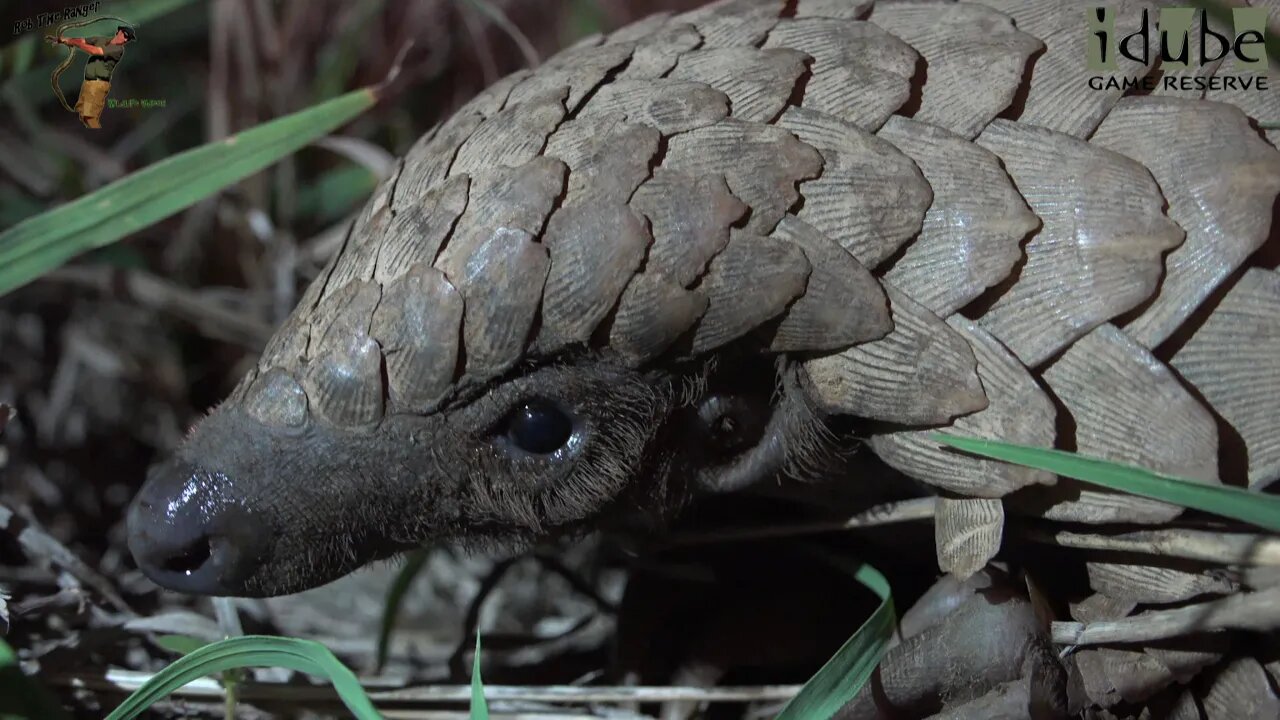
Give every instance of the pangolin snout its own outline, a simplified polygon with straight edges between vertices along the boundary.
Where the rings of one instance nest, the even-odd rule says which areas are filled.
[[[221,473],[207,471],[182,460],[174,459],[155,467],[128,511],[128,545],[139,567],[152,581],[166,588],[182,592],[215,595],[244,595],[251,579],[269,554],[272,534],[260,518],[237,500],[230,479]]]
[[[263,597],[299,592],[334,580],[364,564],[416,545],[419,530],[445,523],[423,521],[423,509],[438,506],[431,488],[441,486],[433,464],[422,460],[421,445],[410,441],[410,431],[390,422],[379,432],[349,433],[318,422],[283,428],[264,424],[230,401],[199,421],[171,457],[153,466],[128,511],[128,544],[139,568],[160,586],[185,593],[247,597]]]

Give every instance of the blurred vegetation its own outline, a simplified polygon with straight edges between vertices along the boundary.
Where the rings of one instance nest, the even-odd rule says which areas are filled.
[[[316,147],[307,148],[276,168],[244,181],[223,199],[238,204],[233,215],[252,209],[264,211],[277,230],[305,238],[344,218],[368,196],[382,171],[374,162],[380,149],[384,162],[401,153],[423,132],[484,85],[522,64],[522,55],[487,15],[465,1],[361,2],[286,0],[105,0],[98,13],[126,18],[136,25],[139,39],[130,45],[113,79],[111,99],[161,99],[164,108],[107,108],[103,131],[84,132],[74,116],[58,107],[49,85],[51,72],[68,50],[41,41],[54,27],[38,28],[9,41],[0,51],[0,97],[10,118],[0,136],[0,230],[51,206],[79,196],[136,169],[273,118],[296,112],[384,77],[398,49],[413,39],[400,91],[369,116],[341,133],[369,144],[365,154],[354,158]],[[541,57],[570,39],[620,21],[618,8],[607,10],[593,0],[579,0],[564,8],[557,2],[499,3],[501,12],[528,35]],[[169,252],[158,271],[181,270],[183,276],[203,276],[199,264],[180,263],[203,238]],[[63,91],[73,101],[85,56],[80,53],[62,80]],[[68,37],[109,33],[112,22],[69,30]],[[205,232],[236,231],[229,217],[216,218]],[[176,228],[163,226],[134,239],[143,245]]]

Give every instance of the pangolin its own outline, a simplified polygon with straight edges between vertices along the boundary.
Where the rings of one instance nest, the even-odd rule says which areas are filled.
[[[1252,620],[1219,620],[1219,625],[1275,628],[1275,573],[1256,573],[1242,552],[1206,569],[1216,555],[1184,548],[1225,538],[1177,524],[1179,507],[1091,488],[1050,474],[948,452],[928,439],[932,430],[1081,452],[1207,483],[1245,484],[1261,492],[1280,475],[1280,281],[1271,237],[1280,166],[1275,92],[1209,81],[1242,72],[1233,56],[1177,69],[1120,57],[1114,70],[1089,70],[1084,59],[1085,8],[1068,0],[873,2],[866,0],[727,0],[683,14],[664,14],[579,42],[540,65],[498,81],[416,143],[362,210],[337,253],[231,395],[197,426],[174,458],[155,468],[130,510],[130,547],[142,570],[163,587],[203,594],[270,596],[317,586],[373,560],[438,539],[526,543],[633,513],[665,518],[696,492],[734,490],[786,474],[813,477],[837,428],[857,427],[858,440],[891,467],[935,491],[938,565],[954,582],[970,582],[1001,547],[1006,518],[1032,518],[1078,547],[1127,548],[1086,562],[1091,596],[1071,600],[1074,620],[1121,620],[1137,607],[1217,598],[1254,605]],[[1152,646],[1153,636],[1117,648],[1082,645],[1067,663],[1092,708],[1137,702],[1224,656]],[[1232,691],[1276,708],[1262,658],[1236,653],[1201,699],[1179,700],[1180,717],[1221,717]],[[1027,690],[1008,689],[1026,653],[990,661],[1008,669],[981,675],[978,715]],[[1138,28],[1155,3],[1112,2],[1116,29]],[[1261,535],[1255,561],[1276,564],[1276,538]],[[1125,90],[1146,77],[1155,87]]]

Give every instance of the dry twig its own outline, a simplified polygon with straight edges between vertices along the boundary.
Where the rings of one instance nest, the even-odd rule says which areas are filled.
[[[164,312],[191,323],[210,337],[240,344],[251,349],[260,349],[271,336],[272,328],[266,323],[240,312],[235,312],[211,301],[207,293],[186,288],[144,271],[138,270],[119,271],[105,266],[69,266],[51,272],[46,279],[66,282],[107,292],[117,288],[122,289],[127,298],[146,308]]]
[[[491,703],[559,703],[568,704],[684,701],[707,702],[743,702],[787,700],[799,692],[801,685],[728,686],[709,688],[666,686],[521,686],[485,685],[485,697]],[[471,685],[442,685],[411,687],[398,687],[403,681],[398,678],[362,678],[362,683],[374,703],[394,703],[400,706],[411,704],[469,702],[471,695]],[[50,676],[46,683],[55,687],[131,693],[155,676],[151,673],[111,668],[101,675],[63,674]],[[240,689],[240,698],[246,701],[274,701],[296,703],[333,701],[338,696],[330,686],[309,686],[280,683],[245,682]],[[223,687],[214,678],[200,678],[175,691],[172,696],[194,699],[217,699],[223,697]]]
[[[486,15],[505,33],[511,38],[523,56],[527,67],[534,68],[541,64],[540,56],[530,40],[506,14],[503,10],[497,7],[489,0],[467,0],[465,1]]]
[[[1280,538],[1257,534],[1215,532],[1182,528],[1144,530],[1114,534],[1073,532],[1069,530],[1028,527],[1021,529],[1021,534],[1033,540],[1071,548],[1128,552],[1205,561],[1226,565],[1235,564],[1261,566],[1280,566]]]
[[[1280,586],[1253,593],[1241,593],[1206,602],[1169,610],[1150,611],[1118,620],[1086,623],[1072,622],[1052,622],[1052,638],[1054,643],[1064,645],[1088,645],[1150,641],[1182,636],[1194,633],[1226,629],[1270,631],[1280,627]]]
[[[107,579],[101,576],[61,543],[32,522],[20,516],[4,504],[0,502],[0,529],[7,531],[15,538],[25,551],[35,557],[46,559],[55,566],[60,567],[81,583],[94,589],[117,610],[132,616],[133,612]]]
[[[860,529],[898,523],[931,519],[935,514],[936,497],[928,497],[892,502],[874,506],[843,521],[819,523],[803,523],[735,529],[699,533],[694,532],[675,535],[666,547],[682,547],[767,538],[790,537]]]

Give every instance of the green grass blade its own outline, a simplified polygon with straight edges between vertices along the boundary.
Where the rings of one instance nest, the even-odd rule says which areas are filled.
[[[1280,531],[1280,497],[1223,485],[1212,485],[1181,478],[1162,475],[1140,468],[1082,456],[1074,453],[943,434],[932,434],[931,439],[942,444],[980,456],[1043,470],[1091,484],[1247,522],[1274,531]]]
[[[473,669],[471,681],[471,691],[470,720],[489,720],[489,713],[480,672],[481,664],[481,648],[479,632],[477,633],[476,644],[473,662]]]
[[[877,609],[822,668],[805,684],[800,692],[784,708],[775,720],[827,720],[852,699],[869,679],[880,661],[893,632],[895,620],[895,612],[888,582],[880,572],[868,564],[862,564],[854,574],[857,580],[881,598],[881,603]]]
[[[382,15],[385,0],[366,0],[357,5],[352,13],[341,26],[341,31],[320,49],[316,63],[314,98],[332,97],[343,89],[354,74],[370,33],[370,25]]]
[[[156,638],[156,644],[168,651],[178,655],[187,655],[209,644],[208,641],[193,637],[181,635],[163,635]]]
[[[592,34],[606,31],[608,26],[608,20],[603,10],[595,0],[572,0],[565,18],[565,30],[562,34],[568,43]]]
[[[378,177],[366,167],[350,164],[323,173],[312,183],[299,188],[296,203],[296,214],[320,224],[328,224],[339,220],[348,213],[356,209],[372,195],[379,182]]]
[[[20,285],[64,263],[85,251],[107,245],[189,206],[221,188],[214,188],[207,192],[189,192],[191,178],[175,174],[171,180],[178,184],[169,192],[155,196],[160,203],[176,206],[171,211],[151,220],[130,212],[110,214],[114,219],[108,224],[95,225],[82,223],[69,224],[59,231],[38,226],[17,239],[12,247],[5,244],[10,232],[25,230],[26,222],[0,235],[0,295],[12,288],[6,284],[6,279],[13,278]],[[252,156],[230,162],[220,168],[228,175],[240,175],[226,184],[251,174],[280,158],[270,147]],[[63,213],[73,206],[80,215],[89,215],[90,210],[78,205],[79,200],[33,218],[30,222],[41,221],[46,217]],[[110,204],[99,207],[104,213],[109,213],[117,195],[104,200]],[[36,241],[32,233],[47,232],[45,242]],[[135,197],[136,204],[145,204],[151,197]],[[145,173],[159,164],[135,174]],[[96,195],[101,190],[84,197]]]
[[[385,665],[389,649],[390,636],[394,628],[402,601],[408,589],[425,564],[430,551],[424,548],[414,551],[407,556],[405,563],[389,587],[382,616],[377,645],[376,668],[379,673]]]
[[[169,665],[127,698],[106,720],[128,720],[137,716],[159,700],[180,687],[198,678],[235,668],[250,667],[283,667],[326,678],[330,681],[349,711],[359,720],[383,720],[364,691],[355,675],[324,646],[313,641],[273,636],[242,636],[205,645]]]
[[[0,295],[31,281],[82,252],[107,245],[170,216],[267,167],[351,120],[376,102],[376,88],[363,88],[310,108],[251,128],[227,139],[188,150],[136,172],[76,200],[26,220],[0,234]]]

